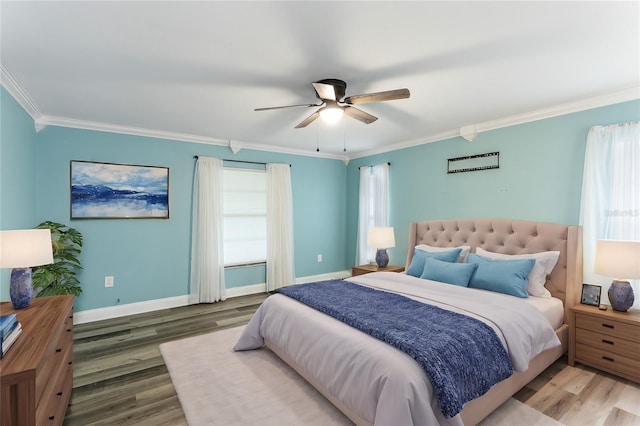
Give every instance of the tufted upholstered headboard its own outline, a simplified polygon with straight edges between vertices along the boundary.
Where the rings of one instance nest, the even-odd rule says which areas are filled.
[[[560,251],[558,262],[547,279],[546,286],[553,296],[563,300],[565,308],[565,318],[569,318],[568,308],[579,302],[582,280],[582,229],[578,226],[563,225],[550,223],[503,219],[455,219],[451,220],[432,220],[412,223],[410,227],[408,253],[406,263],[407,269],[412,259],[414,248],[418,243],[441,247],[451,247],[463,245],[469,245],[473,254],[477,246],[489,251],[506,254],[520,254],[547,251]]]

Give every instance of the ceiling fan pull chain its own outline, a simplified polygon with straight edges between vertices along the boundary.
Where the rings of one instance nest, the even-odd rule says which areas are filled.
[[[316,136],[317,134],[316,141],[316,151],[319,152],[320,152],[319,147],[319,125],[317,121],[316,123]]]
[[[343,123],[343,152],[346,152],[346,123]]]

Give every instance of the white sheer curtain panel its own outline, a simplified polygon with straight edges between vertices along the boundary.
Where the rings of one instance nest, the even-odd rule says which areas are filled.
[[[290,168],[289,164],[267,164],[267,265],[266,290],[271,291],[281,287],[295,284],[293,244],[293,211]]]
[[[223,167],[222,160],[214,158],[200,157],[196,162],[193,189],[192,232],[190,295],[189,300],[191,304],[215,302],[226,299],[224,272],[223,241]]]
[[[359,201],[358,228],[356,255],[356,261],[358,265],[367,264],[374,261],[376,249],[368,247],[367,242],[368,234],[368,230],[373,227],[389,227],[389,164],[385,163],[374,166],[364,166],[360,168]]]
[[[612,278],[624,279],[629,277],[604,277],[594,273],[594,264],[597,239],[640,240],[640,122],[630,122],[615,125],[591,127],[588,134],[585,159],[580,218],[580,223],[583,227],[584,282],[603,286],[601,299],[605,299]],[[640,280],[630,280],[635,296],[634,308],[640,307]]]

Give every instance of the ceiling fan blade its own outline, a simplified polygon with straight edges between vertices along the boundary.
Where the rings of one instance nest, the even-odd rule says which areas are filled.
[[[319,117],[319,113],[320,112],[316,111],[308,117],[295,127],[296,129],[299,128],[303,128],[307,126]]]
[[[381,92],[366,94],[356,95],[345,98],[344,103],[353,105],[358,104],[386,101],[401,99],[405,99],[410,97],[410,93],[408,89],[404,88],[403,89],[399,89]]]
[[[312,83],[312,84],[320,99],[337,101],[336,96],[335,88],[333,85],[317,82]]]
[[[256,111],[263,111],[281,109],[296,107],[318,107],[322,105],[323,104],[317,104],[319,105],[313,104],[300,104],[296,105],[291,105],[283,106],[271,107],[257,108],[253,110]]]
[[[344,106],[344,113],[349,116],[358,120],[366,124],[370,124],[377,120],[378,118],[372,115],[354,107]]]

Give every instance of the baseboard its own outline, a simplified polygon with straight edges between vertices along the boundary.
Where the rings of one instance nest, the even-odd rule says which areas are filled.
[[[109,319],[130,315],[139,314],[159,310],[189,305],[189,295],[182,295],[173,297],[113,306],[88,310],[84,311],[74,312],[74,324],[80,324]],[[252,285],[230,288],[226,290],[227,298],[230,298],[266,292],[266,283],[261,283]],[[302,277],[296,279],[296,284],[333,279],[340,279],[348,277],[351,275],[350,271],[338,271],[331,273]]]

